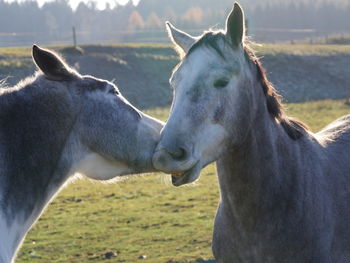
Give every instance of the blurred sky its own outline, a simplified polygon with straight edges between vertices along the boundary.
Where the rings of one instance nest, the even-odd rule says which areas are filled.
[[[128,0],[98,0],[93,1],[96,2],[99,9],[104,9],[106,5],[106,3],[109,3],[111,5],[112,9],[115,5],[117,3],[122,5],[128,2]],[[69,0],[69,2],[73,8],[74,9],[77,7],[80,2],[88,2],[92,0]],[[37,0],[37,1],[41,7],[45,2],[55,1],[53,0]],[[6,2],[11,2],[18,1],[16,2],[30,1],[34,1],[32,0],[6,0]],[[133,0],[134,4],[136,4],[141,0]]]

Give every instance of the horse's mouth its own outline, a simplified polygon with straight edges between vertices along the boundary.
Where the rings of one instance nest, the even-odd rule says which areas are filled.
[[[200,175],[201,167],[198,162],[193,167],[186,171],[180,172],[175,172],[171,173],[172,180],[172,184],[175,186],[179,186],[190,183],[194,182],[199,176]]]
[[[186,173],[186,171],[184,172],[175,172],[171,173],[171,176],[174,177],[180,177]]]

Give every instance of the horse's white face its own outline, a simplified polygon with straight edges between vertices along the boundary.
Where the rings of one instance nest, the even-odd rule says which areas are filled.
[[[202,168],[220,157],[222,152],[229,143],[229,135],[238,134],[234,140],[239,140],[243,137],[241,127],[235,127],[246,109],[243,101],[249,91],[240,89],[242,82],[246,81],[248,73],[242,71],[247,67],[242,45],[243,33],[243,13],[239,6],[234,9],[229,18],[227,23],[234,22],[233,28],[228,24],[227,33],[208,33],[197,41],[193,38],[169,25],[171,35],[175,43],[187,54],[170,79],[170,83],[174,91],[174,96],[171,114],[162,134],[161,140],[157,147],[153,160],[154,168],[173,174],[173,185],[180,185],[191,182],[197,179]],[[236,43],[233,37],[227,34],[232,31],[237,31],[241,32],[239,37],[233,36],[240,41]],[[235,28],[241,24],[242,28]]]

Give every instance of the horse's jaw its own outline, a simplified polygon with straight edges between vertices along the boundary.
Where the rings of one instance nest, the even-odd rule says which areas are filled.
[[[91,152],[86,155],[76,166],[73,173],[83,175],[89,178],[96,180],[108,180],[113,179],[116,177],[132,173],[133,171],[132,169],[122,162],[109,160],[99,154]]]

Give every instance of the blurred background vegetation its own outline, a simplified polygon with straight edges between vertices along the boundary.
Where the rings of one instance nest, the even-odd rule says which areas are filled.
[[[40,6],[37,1],[10,1],[0,0],[0,46],[19,46],[31,44],[34,40],[43,44],[67,44],[72,42],[72,27],[76,28],[77,40],[79,44],[85,44],[133,42],[167,42],[164,27],[164,21],[169,20],[181,28],[193,33],[198,34],[210,27],[219,28],[223,27],[226,15],[232,7],[234,0],[142,0],[135,2],[130,0],[124,5],[108,2],[103,7],[102,1],[87,1],[83,2],[63,0],[40,1]],[[350,23],[350,2],[346,0],[267,0],[263,1],[253,0],[240,0],[246,12],[249,33],[257,42],[305,41],[311,43],[349,43]],[[72,8],[71,3],[75,3]]]

